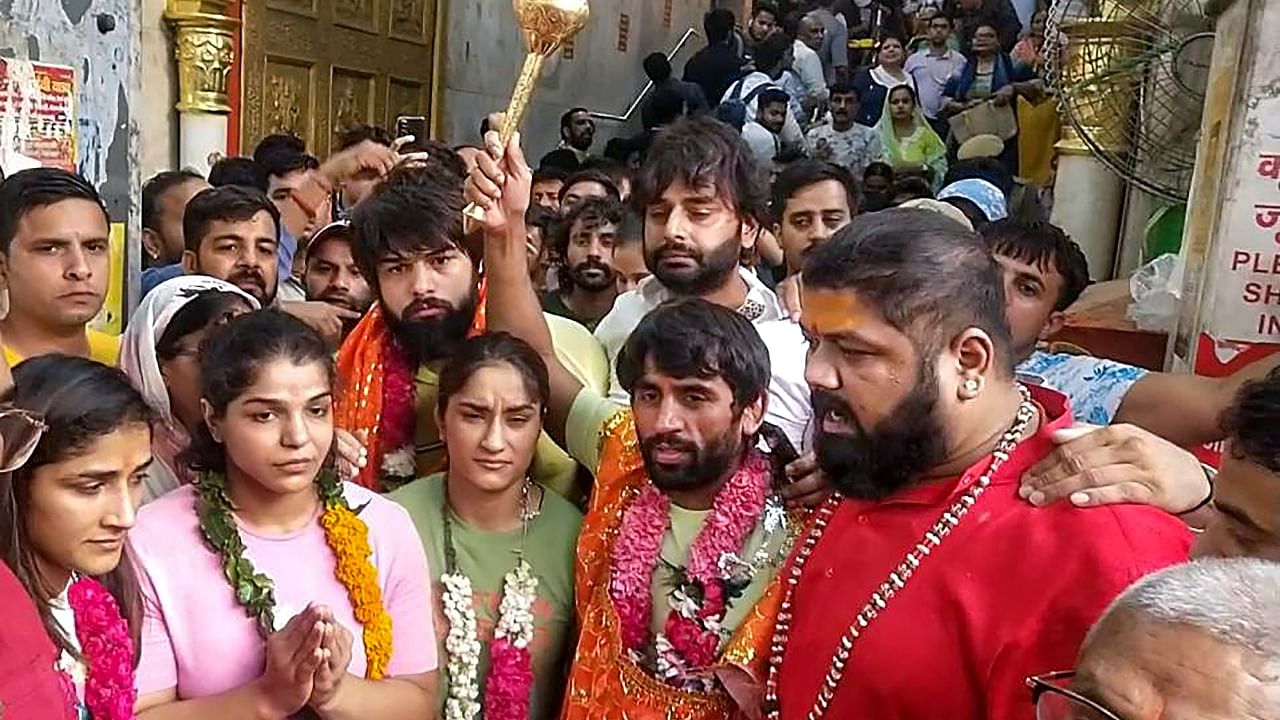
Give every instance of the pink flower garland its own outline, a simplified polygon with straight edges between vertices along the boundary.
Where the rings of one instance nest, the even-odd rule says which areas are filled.
[[[762,515],[770,482],[768,459],[752,450],[739,470],[716,495],[711,514],[691,546],[686,576],[702,588],[702,599],[695,618],[687,618],[675,610],[668,614],[663,633],[690,668],[706,667],[715,661],[720,635],[707,627],[709,621],[717,625],[722,619],[726,609],[720,559],[725,554],[737,554]],[[619,617],[624,648],[639,649],[650,638],[648,630],[652,608],[651,586],[652,576],[669,523],[669,499],[650,483],[625,512],[613,553],[610,593]]]
[[[406,446],[412,446],[416,422],[414,375],[416,371],[411,355],[397,339],[389,335],[383,355],[384,374],[383,383],[382,416],[379,431],[380,456],[384,457]]]
[[[612,559],[610,594],[620,621],[623,646],[632,649],[641,647],[648,639],[652,599],[650,587],[652,574],[661,548],[661,542],[669,524],[669,498],[650,484],[624,513]]]
[[[136,696],[133,663],[134,647],[127,623],[122,616],[115,599],[103,585],[92,578],[84,577],[73,583],[68,592],[68,600],[74,614],[77,638],[88,667],[88,674],[85,691],[85,704],[94,720],[132,720]]]
[[[484,717],[505,720],[526,720],[529,716],[531,697],[534,679],[531,654],[527,648],[517,648],[508,638],[497,638],[490,645],[490,665],[485,682]]]

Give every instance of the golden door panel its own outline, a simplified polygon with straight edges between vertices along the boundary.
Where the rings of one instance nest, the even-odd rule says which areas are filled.
[[[374,34],[378,34],[378,28],[376,8],[377,0],[335,0],[335,22],[342,26]]]
[[[388,97],[386,104],[386,113],[381,119],[385,127],[394,130],[394,122],[396,117],[402,115],[410,116],[424,114],[418,109],[429,106],[429,86],[419,82],[402,78],[392,77],[389,82]]]
[[[313,18],[318,17],[320,0],[266,0],[266,7],[271,10],[278,10],[297,14]],[[253,4],[253,0],[247,0],[246,4]]]
[[[271,56],[266,58],[265,81],[266,100],[263,115],[263,134],[280,133],[290,133],[298,135],[310,143],[314,137],[315,104],[314,99],[314,68],[309,62]]]
[[[375,77],[369,74],[342,68],[334,68],[331,85],[331,105],[329,113],[332,134],[340,134],[345,130],[355,126],[374,123],[374,91]]]
[[[432,115],[431,102],[439,68],[434,67],[440,0],[244,0],[241,145],[246,156],[265,134],[287,131],[302,135],[312,153],[322,158],[330,153],[339,133],[356,124],[377,123],[391,129],[396,115]]]
[[[428,39],[428,30],[431,26],[432,15],[430,5],[426,0],[390,0],[391,5],[390,24],[392,37],[416,43],[426,43]]]

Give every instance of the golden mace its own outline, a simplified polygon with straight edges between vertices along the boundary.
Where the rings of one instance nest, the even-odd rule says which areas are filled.
[[[513,0],[513,7],[528,50],[499,130],[502,146],[504,150],[527,110],[543,64],[560,46],[584,28],[589,17],[588,0]],[[474,204],[469,204],[464,210],[464,217],[483,222],[485,210]]]

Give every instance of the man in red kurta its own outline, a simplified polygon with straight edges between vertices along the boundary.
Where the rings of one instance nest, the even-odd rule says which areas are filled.
[[[1073,422],[1064,397],[1049,390],[1020,388],[1014,379],[999,271],[979,239],[943,216],[901,209],[861,217],[825,245],[811,251],[804,266],[804,328],[811,342],[806,374],[813,393],[818,461],[844,496],[824,507],[814,528],[799,544],[788,573],[797,580],[784,602],[775,636],[768,709],[776,717],[876,718],[1029,719],[1035,715],[1023,679],[1046,668],[1070,667],[1088,629],[1121,589],[1148,572],[1186,559],[1190,534],[1179,520],[1152,508],[1129,505],[1082,511],[1064,503],[1036,510],[1017,497],[1019,476],[1054,447],[1048,434]]]

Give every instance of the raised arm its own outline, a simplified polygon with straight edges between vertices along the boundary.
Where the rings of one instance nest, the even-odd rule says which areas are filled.
[[[487,286],[486,316],[489,329],[506,331],[530,344],[543,358],[549,369],[551,397],[546,429],[555,441],[565,447],[565,430],[570,408],[583,386],[561,363],[555,353],[551,335],[528,271],[524,217],[530,202],[532,174],[520,146],[520,135],[516,132],[504,152],[497,132],[489,132],[485,139],[487,154],[481,155],[466,181],[464,191],[467,199],[484,209],[484,261]]]
[[[1178,445],[1189,447],[1222,439],[1224,433],[1219,425],[1219,417],[1232,402],[1237,391],[1247,381],[1262,378],[1272,369],[1280,365],[1280,353],[1255,362],[1224,378],[1214,378],[1185,374],[1151,373],[1141,378],[1128,390],[1112,423],[1129,423],[1146,429]]]

